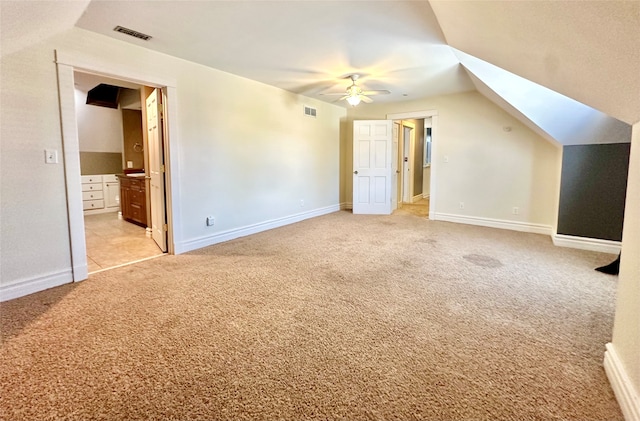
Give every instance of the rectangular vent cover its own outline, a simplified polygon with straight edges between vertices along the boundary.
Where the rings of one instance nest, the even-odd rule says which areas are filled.
[[[304,115],[307,116],[315,118],[317,115],[317,110],[314,108],[306,106],[304,106]]]
[[[150,40],[152,37],[143,33],[138,32],[121,26],[115,26],[114,31],[129,35],[146,41]]]

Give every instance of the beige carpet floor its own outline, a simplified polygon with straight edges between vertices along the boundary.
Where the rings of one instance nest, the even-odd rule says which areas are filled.
[[[362,216],[339,212],[178,256],[166,256],[95,274],[83,283],[67,285],[1,304],[0,418],[4,420],[224,420],[319,419],[370,420],[619,420],[623,419],[602,367],[604,348],[611,336],[617,278],[592,270],[613,260],[611,255],[554,247],[546,236],[431,221],[403,211],[390,216]]]

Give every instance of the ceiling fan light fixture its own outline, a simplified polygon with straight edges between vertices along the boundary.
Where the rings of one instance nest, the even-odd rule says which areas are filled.
[[[358,95],[354,95],[356,96],[350,96],[346,98],[346,100],[350,105],[355,107],[356,106],[361,102],[360,96]]]

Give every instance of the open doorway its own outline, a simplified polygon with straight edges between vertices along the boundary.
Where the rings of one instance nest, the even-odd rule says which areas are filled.
[[[392,209],[403,209],[403,211],[426,216],[434,212],[435,194],[435,173],[432,167],[431,157],[434,152],[434,144],[433,140],[437,121],[437,112],[433,110],[394,114],[388,114],[387,119],[393,120],[394,126],[393,150],[394,166],[391,171],[395,178],[392,184]]]
[[[165,168],[164,127],[161,90],[147,86],[89,73],[74,71],[75,105],[82,194],[83,222],[87,268],[88,273],[95,272],[162,255],[167,251],[168,224],[166,219],[167,197],[164,192]]]

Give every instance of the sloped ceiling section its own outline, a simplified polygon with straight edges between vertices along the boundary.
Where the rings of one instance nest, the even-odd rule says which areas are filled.
[[[476,80],[476,89],[505,109],[504,104],[495,101],[495,95],[487,95],[485,86],[479,85],[477,81],[480,81],[513,107],[506,110],[529,126],[531,122],[540,128],[543,132],[563,145],[619,143],[629,143],[631,139],[631,126],[577,101],[460,51],[453,49],[463,65],[473,76],[472,80]]]
[[[432,1],[431,5],[449,45],[455,48],[597,109],[628,124],[640,121],[640,16],[640,1]]]
[[[14,1],[0,0],[0,52],[2,56],[11,54],[66,30],[74,26],[89,4],[91,0],[63,1],[26,1],[22,0]]]
[[[559,142],[528,118],[512,105],[506,101],[473,74],[467,70],[469,76],[476,88],[481,94],[508,113],[513,116],[524,124],[534,132],[551,143],[557,146],[561,145]]]

